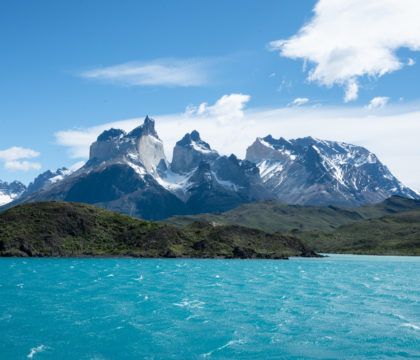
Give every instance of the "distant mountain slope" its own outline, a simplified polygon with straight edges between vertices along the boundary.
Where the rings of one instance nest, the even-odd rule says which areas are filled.
[[[321,140],[310,137],[288,140],[283,138],[275,139],[270,135],[263,138],[258,138],[247,150],[246,159],[257,164],[264,184],[275,198],[285,203],[292,204],[319,205],[359,205],[379,202],[393,195],[403,196],[409,198],[419,198],[416,193],[399,182],[374,154],[362,147],[340,142]]]
[[[318,231],[332,231],[342,225],[370,218],[376,218],[387,215],[412,210],[420,209],[420,200],[401,198],[403,197],[394,196],[378,204],[361,206],[361,207],[348,208],[332,206],[312,206],[290,205],[283,204],[277,201],[269,201],[253,203],[242,205],[232,210],[218,214],[205,214],[185,216],[177,216],[164,220],[168,223],[179,225],[184,225],[198,220],[212,222],[218,224],[235,224],[258,229],[269,232],[285,232],[317,230]]]
[[[215,227],[205,223],[194,223],[183,229],[168,225],[144,221],[84,204],[57,202],[44,202],[17,206],[0,214],[0,256],[123,256],[146,257],[192,257],[253,258],[286,258],[290,256],[316,256],[313,252],[298,239],[292,236],[285,236],[278,234],[270,234],[260,231],[238,226],[227,226]]]
[[[283,204],[277,201],[266,201],[242,205],[232,210],[226,212],[215,214],[205,214],[181,216],[176,216],[165,220],[165,222],[177,225],[185,225],[198,220],[211,222],[215,224],[234,224],[262,230],[269,232],[288,232],[296,230],[302,231],[315,229],[326,231],[332,230],[343,224],[364,219],[362,215],[355,210],[333,207],[291,205]]]
[[[48,170],[42,173],[35,178],[28,186],[26,190],[25,195],[41,191],[47,188],[54,183],[62,181],[64,178],[72,173],[72,171],[64,167],[54,171]]]
[[[333,232],[328,233],[315,231],[299,234],[308,244],[319,252],[332,253],[368,254],[381,255],[413,255],[420,256],[420,210],[404,212],[379,218],[365,220],[341,226]]]

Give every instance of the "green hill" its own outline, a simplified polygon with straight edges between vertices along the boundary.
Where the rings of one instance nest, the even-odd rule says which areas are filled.
[[[166,223],[182,226],[198,220],[210,222],[223,225],[234,224],[258,229],[269,232],[298,232],[315,230],[320,231],[332,231],[343,225],[371,218],[376,218],[387,215],[411,210],[420,209],[420,201],[394,196],[381,203],[368,206],[349,208],[344,208],[333,206],[324,207],[318,206],[309,206],[287,205],[274,201],[259,202],[242,205],[230,211],[217,214],[204,214],[189,216],[178,216],[167,219]]]
[[[119,256],[152,257],[255,258],[286,258],[290,256],[312,256],[316,255],[296,237],[277,234],[271,234],[258,230],[235,225],[221,226],[213,226],[207,223],[195,222],[181,228],[166,224],[143,221],[88,205],[74,203],[54,202],[43,202],[17,206],[0,214],[0,256]]]
[[[343,209],[335,207],[302,206],[296,205],[287,205],[274,201],[267,201],[242,205],[230,211],[217,214],[203,214],[187,216],[177,216],[165,220],[166,223],[183,226],[195,221],[205,221],[221,225],[234,224],[262,230],[269,232],[283,232],[313,230],[320,230],[327,231],[332,230],[341,225],[364,219],[364,216],[352,209]]]
[[[381,203],[373,205],[351,208],[286,205],[273,201],[246,204],[227,212],[219,214],[204,214],[192,216],[181,216],[170,218],[166,222],[179,226],[184,226],[194,221],[208,221],[214,224],[235,224],[273,233],[277,232],[288,233],[303,239],[309,245],[318,252],[328,252],[370,254],[385,254],[418,255],[420,251],[420,243],[419,220],[416,216],[420,210],[420,201],[394,196]]]
[[[312,247],[320,252],[333,253],[369,254],[382,255],[413,255],[420,256],[420,210],[415,211],[404,212],[379,218],[366,220],[341,226],[331,233],[312,231],[298,235],[308,243]]]

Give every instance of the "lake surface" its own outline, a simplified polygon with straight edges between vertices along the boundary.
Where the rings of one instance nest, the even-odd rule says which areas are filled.
[[[353,256],[337,256],[321,259],[294,259],[287,261],[256,260],[112,259],[0,259],[0,359],[233,359],[352,359],[420,358],[420,258]]]

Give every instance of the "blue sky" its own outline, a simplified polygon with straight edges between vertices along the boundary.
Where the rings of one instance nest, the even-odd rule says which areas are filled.
[[[71,136],[66,130],[73,129],[89,132],[105,124],[151,114],[158,121],[184,121],[170,115],[184,114],[188,105],[209,104],[206,119],[200,116],[184,123],[198,128],[205,122],[211,122],[217,100],[228,94],[243,94],[249,98],[230,98],[239,108],[240,117],[271,109],[281,111],[285,109],[289,122],[276,125],[275,120],[265,129],[275,132],[275,136],[286,134],[301,136],[310,135],[296,118],[302,113],[315,125],[328,126],[320,120],[326,110],[331,118],[344,116],[346,120],[330,137],[337,136],[337,140],[358,141],[358,136],[346,136],[346,130],[364,122],[352,122],[354,118],[375,118],[371,138],[381,125],[376,118],[393,116],[395,122],[408,116],[407,125],[397,128],[403,144],[409,142],[419,129],[413,119],[419,110],[418,82],[420,75],[418,46],[420,42],[416,26],[394,30],[401,38],[394,38],[394,33],[384,34],[396,44],[390,51],[402,65],[397,69],[391,61],[381,63],[374,54],[364,52],[370,43],[352,53],[356,39],[350,39],[356,31],[349,30],[341,34],[349,46],[333,61],[325,61],[325,54],[337,54],[337,48],[327,49],[334,31],[329,31],[324,14],[333,11],[341,11],[328,4],[327,0],[316,9],[317,1],[183,1],[38,1],[17,2],[5,0],[0,3],[0,161],[0,179],[9,181],[15,179],[28,182],[41,171],[70,165],[84,159],[73,151],[78,139],[66,141],[56,135]],[[391,161],[391,169],[406,182],[420,190],[420,176],[408,174],[409,165],[397,164],[406,158],[401,151],[401,160],[393,159],[372,140],[360,140],[361,145],[371,146],[385,163]],[[307,46],[303,38],[288,45],[272,43],[273,41],[291,39],[304,25],[313,22],[315,29],[309,31],[308,38],[314,45]],[[397,28],[415,9],[395,15],[395,8],[383,12],[384,22]],[[352,59],[366,58],[352,73],[343,75],[331,70],[335,65],[346,69],[348,53]],[[381,34],[385,33],[381,19],[373,17],[379,26],[365,23],[367,34],[372,28],[372,42],[382,43]],[[355,10],[353,18],[362,19],[368,10],[357,0],[346,0]],[[357,84],[357,95],[345,103],[343,99],[353,81]],[[412,149],[403,150],[419,161],[419,146],[413,142]],[[16,147],[34,151],[22,155],[5,152]],[[7,161],[35,163],[35,166],[6,166]],[[404,0],[395,6],[417,6],[412,0]],[[320,75],[314,79],[309,78],[318,63]],[[375,97],[379,99],[367,112],[368,103]],[[379,48],[378,59],[386,59]],[[220,128],[226,127],[226,122],[218,122]],[[360,24],[351,24],[358,30]]]

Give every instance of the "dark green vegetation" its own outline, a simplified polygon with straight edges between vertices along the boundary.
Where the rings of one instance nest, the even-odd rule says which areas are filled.
[[[92,206],[75,203],[55,202],[34,203],[15,207],[0,215],[0,256],[118,256],[151,257],[248,258],[285,258],[291,256],[315,256],[311,249],[319,252],[369,254],[406,255],[420,255],[420,201],[393,197],[379,204],[354,208],[294,206],[281,204],[273,201],[247,204],[222,214],[207,214],[171,218],[165,224],[140,220]]]
[[[310,246],[319,252],[355,253],[360,254],[387,254],[420,255],[420,201],[394,196],[378,204],[353,208],[306,206],[286,205],[273,201],[247,204],[230,211],[219,214],[205,214],[193,216],[181,216],[168,219],[168,223],[185,226],[187,224],[198,220],[211,222],[215,224],[235,224],[258,229],[269,232],[279,232],[288,233],[303,239]]]
[[[0,256],[113,256],[158,257],[243,258],[286,258],[290,256],[317,256],[297,238],[290,235],[271,234],[258,230],[236,225],[220,226],[213,226],[209,223],[195,222],[181,228],[171,225],[140,220],[85,204],[57,202],[42,202],[17,206],[0,214]]]

